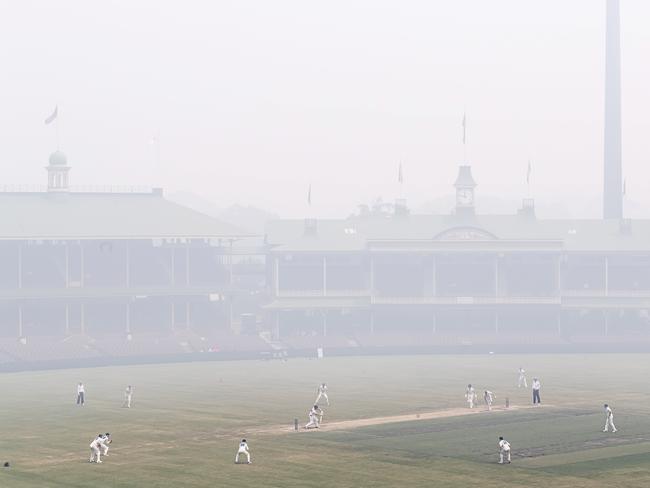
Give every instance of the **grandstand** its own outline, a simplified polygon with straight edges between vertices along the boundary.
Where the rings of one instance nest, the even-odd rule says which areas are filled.
[[[264,270],[255,249],[245,246],[249,235],[231,226],[166,200],[161,190],[76,191],[68,185],[69,168],[65,155],[57,150],[49,159],[47,188],[42,191],[7,191],[0,193],[0,206],[4,209],[0,235],[0,363],[73,360],[84,361],[131,356],[162,356],[219,351],[267,349],[267,344],[256,336],[239,337],[239,314],[255,310],[257,297],[263,289]]]
[[[621,219],[589,220],[547,220],[536,218],[533,200],[524,200],[522,208],[514,215],[478,215],[475,210],[475,183],[469,166],[461,166],[455,183],[456,207],[447,215],[411,215],[404,201],[398,200],[390,213],[380,206],[343,220],[283,220],[270,223],[266,237],[273,299],[265,307],[272,336],[297,350],[323,346],[335,348],[477,348],[484,350],[493,346],[512,350],[590,348],[649,348],[650,342],[650,221]]]

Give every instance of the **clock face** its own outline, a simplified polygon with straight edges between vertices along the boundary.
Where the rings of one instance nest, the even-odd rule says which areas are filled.
[[[459,189],[457,192],[457,200],[458,204],[465,205],[471,205],[473,202],[473,193],[471,189]]]

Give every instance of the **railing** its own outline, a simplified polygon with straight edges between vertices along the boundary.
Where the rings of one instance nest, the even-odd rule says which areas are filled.
[[[130,185],[73,185],[68,187],[70,192],[79,193],[128,193],[149,194],[153,192],[153,187],[138,185],[134,186]],[[48,189],[47,185],[29,184],[6,184],[0,186],[0,193],[45,193]]]
[[[366,289],[357,289],[347,290],[329,289],[325,290],[321,289],[317,290],[280,290],[277,294],[278,297],[325,297],[364,297],[370,296],[370,291]]]
[[[436,297],[432,296],[426,297],[375,297],[371,297],[371,304],[378,304],[411,305],[486,305],[513,304],[560,304],[562,299],[558,296],[548,297],[531,297],[509,296],[468,296],[446,297]]]
[[[601,290],[591,289],[575,289],[573,290],[563,290],[562,296],[569,297],[606,297],[623,298],[650,297],[650,289],[646,290],[607,290],[599,289]]]

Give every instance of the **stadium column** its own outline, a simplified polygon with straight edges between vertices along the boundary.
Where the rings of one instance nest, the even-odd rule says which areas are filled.
[[[130,301],[127,301],[126,306],[125,313],[125,317],[126,333],[129,334],[131,333],[130,306]]]
[[[190,287],[190,248],[189,239],[186,245],[185,251],[186,269],[185,278],[186,286]]]
[[[18,309],[18,337],[21,338],[23,337],[23,308],[22,304],[19,304]]]
[[[436,296],[437,292],[437,288],[436,283],[437,278],[436,273],[437,273],[436,266],[436,256],[432,254],[432,296]],[[435,310],[434,312],[434,322],[435,320]],[[435,331],[435,324],[434,326],[434,333]]]
[[[326,256],[324,255],[322,260],[323,272],[323,296],[327,296],[327,263]]]
[[[557,286],[557,290],[558,296],[561,296],[562,292],[561,268],[562,256],[562,255],[558,255],[557,258],[556,272]]]
[[[173,298],[170,302],[170,322],[172,333],[175,329],[175,304],[173,300]]]
[[[68,288],[69,286],[69,242],[65,240],[65,268],[64,273],[65,283],[65,287]],[[67,315],[67,305],[66,303],[66,317]]]
[[[172,287],[175,286],[175,252],[176,248],[174,246],[170,246],[170,252],[171,250],[170,257],[170,283]]]
[[[609,328],[609,313],[608,309],[603,311],[604,315],[604,335],[607,336],[608,336]]]
[[[70,316],[69,311],[69,305],[67,302],[65,305],[65,329],[66,335],[69,335],[70,333],[70,325],[69,320]]]
[[[605,281],[604,286],[604,290],[605,296],[608,296],[609,288],[608,277],[609,279],[609,261],[608,256],[604,256],[604,279]]]
[[[559,312],[558,310],[557,321],[557,325],[558,335],[561,335],[562,333],[562,323],[561,319],[562,315],[561,309]]]
[[[495,334],[499,334],[499,315],[497,310],[495,310],[494,315]]]
[[[322,310],[322,323],[323,335],[324,337],[327,336],[327,312],[324,308],[324,310]]]
[[[126,243],[125,258],[125,274],[126,288],[130,287],[131,278],[130,273],[130,249],[129,242],[127,239]]]
[[[81,302],[80,309],[80,320],[81,334],[85,336],[85,304]]]
[[[374,335],[374,312],[371,308],[369,312],[370,328],[370,334],[373,335]]]
[[[186,302],[185,312],[186,330],[190,330],[191,310],[190,300],[188,299]]]
[[[274,288],[275,296],[279,296],[279,257],[275,255],[274,262]]]
[[[21,289],[22,287],[22,277],[23,259],[22,244],[20,241],[18,244],[18,275],[17,279],[18,283],[18,288]]]
[[[436,334],[437,328],[437,315],[435,309],[434,310],[432,316],[432,334]]]
[[[374,259],[372,255],[370,257],[370,290],[371,300],[374,295]]]
[[[494,279],[495,293],[495,297],[499,297],[499,258],[498,254],[495,254],[494,261]]]

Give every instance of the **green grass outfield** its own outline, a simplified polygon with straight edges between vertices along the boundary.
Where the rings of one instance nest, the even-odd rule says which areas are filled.
[[[11,469],[0,468],[0,487],[308,487],[501,487],[537,486],[556,487],[650,487],[650,355],[591,355],[391,356],[313,360],[218,362],[129,366],[0,374],[0,461],[11,461]],[[530,391],[516,388],[518,366],[541,378],[544,407],[371,426],[357,429],[300,433],[254,434],[256,430],[282,423],[289,427],[296,416],[303,425],[318,382],[328,382],[332,406],[326,410],[325,422],[422,412],[464,406],[464,386],[471,381],[479,392],[485,387],[495,391],[500,406],[507,395],[513,405],[529,404]],[[114,442],[109,456],[102,465],[88,464],[88,444],[98,432],[112,432]],[[497,466],[497,436],[504,435],[513,445],[513,465]],[[248,436],[254,465],[233,465],[238,441],[244,435]],[[619,433],[602,434],[603,402],[612,404]],[[87,404],[83,409],[74,405],[77,381],[87,384]],[[134,408],[120,409],[126,384],[135,384]]]

